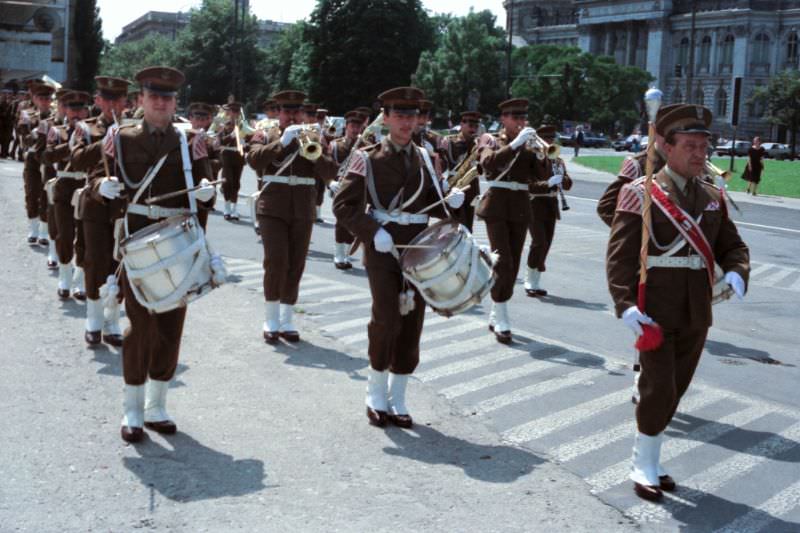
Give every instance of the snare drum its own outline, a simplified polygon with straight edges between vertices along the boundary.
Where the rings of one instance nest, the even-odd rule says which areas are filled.
[[[715,264],[714,279],[714,284],[712,288],[712,297],[711,301],[712,305],[725,301],[731,298],[734,292],[731,286],[724,280],[724,273],[721,267],[717,264]]]
[[[194,215],[177,215],[146,227],[123,239],[119,246],[128,281],[136,300],[152,313],[164,313],[186,305],[190,302],[206,294],[216,287],[210,266],[211,254],[203,231]]]
[[[480,248],[470,232],[463,226],[452,220],[443,220],[427,228],[411,241],[410,245],[420,245],[420,248],[406,248],[400,258],[400,264],[404,277],[417,288],[425,300],[437,313],[448,317],[465,311],[481,301],[494,285],[496,278],[493,261],[489,254]]]

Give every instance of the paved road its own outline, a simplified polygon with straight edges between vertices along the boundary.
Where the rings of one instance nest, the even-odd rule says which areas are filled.
[[[634,496],[626,479],[633,427],[630,362],[632,338],[612,314],[604,276],[604,251],[608,230],[594,214],[595,201],[604,186],[595,179],[584,181],[574,172],[579,181],[568,198],[571,207],[556,230],[556,238],[543,282],[552,295],[542,299],[527,299],[520,283],[510,307],[515,342],[507,348],[496,343],[486,328],[487,303],[450,320],[428,313],[423,339],[418,391],[431,391],[448,402],[454,417],[488,430],[507,445],[543,457],[583,479],[593,494],[637,523],[665,530],[698,531],[797,531],[800,525],[800,406],[796,321],[800,274],[795,258],[800,255],[797,235],[799,211],[745,204],[741,232],[752,248],[753,271],[750,292],[744,302],[727,302],[715,307],[715,322],[695,381],[668,432],[662,458],[681,488],[662,505],[644,504]],[[361,265],[346,274],[333,269],[330,200],[326,199],[324,224],[316,225],[298,306],[311,332],[319,331],[331,345],[339,346],[359,362],[339,369],[353,381],[365,364],[366,328],[371,300]],[[218,215],[211,217],[209,235],[216,248],[226,256],[232,285],[224,290],[234,297],[223,305],[252,307],[261,299],[261,248],[246,219],[237,224],[227,223]],[[233,328],[252,339],[258,339],[262,318],[259,312]],[[425,396],[415,391],[409,401],[418,418]],[[246,173],[245,191],[253,189],[254,175]],[[477,238],[486,240],[484,226],[477,223]]]

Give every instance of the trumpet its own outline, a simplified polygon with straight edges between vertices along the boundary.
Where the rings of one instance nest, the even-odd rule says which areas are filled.
[[[536,134],[534,134],[532,138],[529,139],[528,144],[537,154],[537,156],[541,161],[546,157],[552,160],[558,159],[560,156],[560,146],[553,144],[549,144]]]
[[[712,176],[718,176],[727,181],[732,177],[732,173],[726,170],[722,170],[708,160],[706,160],[705,164],[705,168],[706,172]]]
[[[319,124],[313,123],[308,124],[302,124],[303,129],[299,133],[297,138],[300,146],[300,150],[299,155],[304,158],[310,161],[316,161],[322,154],[322,145],[317,141],[310,137],[309,133],[313,131],[318,133],[320,129]]]

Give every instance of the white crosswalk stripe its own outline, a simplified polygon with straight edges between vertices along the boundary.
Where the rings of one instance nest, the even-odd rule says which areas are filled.
[[[721,528],[717,529],[714,533],[756,533],[762,531],[769,531],[770,523],[796,509],[800,506],[800,481],[798,481],[774,495],[747,513],[738,517],[732,522]]]

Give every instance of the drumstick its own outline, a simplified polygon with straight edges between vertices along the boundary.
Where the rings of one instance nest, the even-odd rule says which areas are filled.
[[[207,185],[213,186],[218,184],[225,183],[225,178],[213,181],[212,181],[205,185],[198,185],[191,188],[186,188],[181,190],[175,191],[146,199],[145,204],[149,205],[157,202],[186,194],[190,192],[193,192]]]

